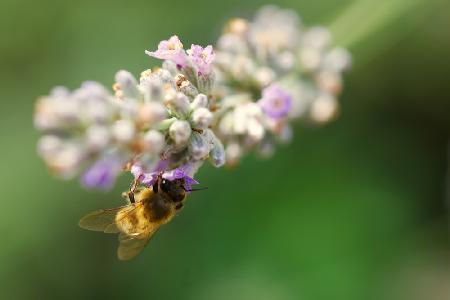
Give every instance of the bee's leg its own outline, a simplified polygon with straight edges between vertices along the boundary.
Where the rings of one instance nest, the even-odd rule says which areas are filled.
[[[139,184],[139,178],[135,179],[132,183],[130,187],[130,192],[133,192],[134,193],[136,189]]]
[[[120,195],[129,203],[134,204],[135,202],[134,193],[130,191],[125,191],[127,192],[124,192]]]
[[[134,193],[139,183],[139,180],[137,179],[135,179],[130,186],[130,187],[129,191],[125,192],[122,193],[122,197],[129,201],[132,204],[136,203],[135,202],[135,198]]]
[[[131,203],[134,204],[135,202],[134,192],[130,191],[128,193],[128,198]]]

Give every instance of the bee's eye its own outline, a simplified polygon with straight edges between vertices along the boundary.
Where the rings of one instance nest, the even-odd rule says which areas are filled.
[[[170,182],[168,180],[164,179],[161,182],[160,186],[161,188],[164,192],[168,192],[169,190]]]

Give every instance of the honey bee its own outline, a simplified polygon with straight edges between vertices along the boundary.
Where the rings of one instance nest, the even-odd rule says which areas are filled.
[[[148,243],[151,238],[162,225],[169,222],[183,206],[186,198],[187,192],[184,186],[184,178],[171,181],[158,176],[156,183],[150,188],[135,188],[138,184],[136,180],[130,190],[126,195],[129,201],[128,205],[120,207],[95,211],[88,214],[79,221],[79,226],[84,229],[109,233],[119,233],[119,245],[117,251],[118,258],[121,260],[130,260],[139,254]]]

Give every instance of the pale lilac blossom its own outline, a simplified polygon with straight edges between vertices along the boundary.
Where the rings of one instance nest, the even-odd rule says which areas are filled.
[[[288,114],[292,106],[292,97],[285,91],[277,85],[273,84],[266,88],[262,92],[262,98],[258,102],[265,114],[269,117],[275,119],[280,119],[285,118]]]
[[[160,42],[156,51],[152,52],[146,50],[145,53],[150,56],[159,59],[172,61],[180,68],[186,67],[187,63],[186,54],[183,48],[183,45],[179,39],[178,36],[175,35],[169,38],[169,40],[164,40]]]
[[[215,56],[212,45],[209,45],[204,48],[198,45],[193,44],[187,52],[192,61],[194,65],[197,69],[198,75],[206,75],[210,73]]]

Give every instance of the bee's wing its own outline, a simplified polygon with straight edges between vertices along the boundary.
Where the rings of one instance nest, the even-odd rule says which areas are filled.
[[[84,229],[96,231],[101,231],[107,233],[118,233],[119,231],[116,225],[116,214],[121,210],[126,209],[133,210],[135,206],[123,206],[121,207],[106,209],[98,210],[90,213],[84,216],[79,222],[79,226]]]
[[[119,233],[119,241],[120,243],[117,252],[118,258],[121,260],[129,260],[133,258],[139,254],[143,250],[150,240],[153,235],[160,228],[158,226],[148,233],[144,234],[140,234],[130,235],[123,233]]]

